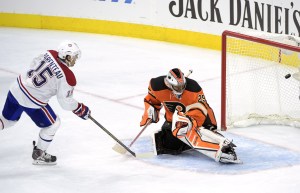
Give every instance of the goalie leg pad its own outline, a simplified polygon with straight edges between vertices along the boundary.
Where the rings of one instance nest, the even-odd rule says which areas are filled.
[[[239,162],[234,149],[235,145],[227,139],[221,134],[204,128],[204,127],[197,128],[190,119],[183,114],[179,112],[175,111],[173,115],[173,119],[172,130],[173,135],[189,146],[198,151],[213,159],[218,162],[231,163]]]
[[[230,141],[220,134],[218,133],[213,132],[202,127],[198,129],[200,130],[190,130],[185,138],[195,150],[213,159],[217,162],[228,163],[240,163],[242,162],[238,159],[234,149],[235,145]]]
[[[215,155],[219,148],[219,141],[215,140],[213,140],[205,135],[201,134],[199,128],[196,128],[196,123],[193,123],[188,117],[180,115],[182,114],[177,112],[176,112],[173,114],[173,118],[172,131],[174,136],[175,136],[189,146],[197,151],[198,151],[213,159],[215,158]],[[212,133],[214,132],[208,131]]]
[[[207,130],[207,129],[202,128],[201,127],[200,132],[203,136],[206,136],[217,143],[219,143],[219,148],[215,155],[214,154],[214,158],[216,162],[231,163],[239,163],[241,162],[237,157],[235,150],[236,145],[232,143],[233,142],[229,140],[222,135],[218,133]]]

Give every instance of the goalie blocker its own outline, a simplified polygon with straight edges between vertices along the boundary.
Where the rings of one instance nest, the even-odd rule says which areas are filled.
[[[160,138],[163,133],[160,131],[154,134],[153,139],[155,153],[158,155],[161,154],[178,154],[189,149],[193,149],[213,159],[217,162],[228,163],[243,163],[237,156],[234,148],[237,147],[232,142],[219,133],[211,131],[202,127],[195,127],[190,118],[185,116],[183,113],[176,110],[173,115],[173,120],[171,130],[172,134],[186,145],[181,151],[174,151],[166,149],[161,147]]]

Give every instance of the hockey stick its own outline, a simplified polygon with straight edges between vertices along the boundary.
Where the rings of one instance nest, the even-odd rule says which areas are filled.
[[[149,125],[151,124],[151,119],[147,119],[149,120],[146,123],[146,124],[134,139],[129,145],[130,148],[144,131],[148,126]],[[121,147],[119,143],[116,143],[115,146],[112,147],[113,150],[121,154],[125,154],[126,152],[126,148],[125,150],[122,146]]]
[[[185,76],[186,77],[187,77],[194,72],[193,71],[191,68]]]
[[[120,145],[129,152],[132,156],[137,157],[135,153],[126,146],[118,139],[111,133],[99,123],[90,115],[89,114],[89,118],[98,126],[103,130],[111,137]]]

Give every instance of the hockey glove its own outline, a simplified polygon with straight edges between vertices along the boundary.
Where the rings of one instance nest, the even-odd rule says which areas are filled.
[[[85,120],[87,120],[88,119],[91,112],[87,106],[86,106],[82,103],[78,103],[78,107],[74,110],[73,109],[73,113],[80,117],[81,118]]]
[[[173,115],[172,120],[172,131],[173,135],[177,137],[178,136],[183,136],[187,134],[187,132],[193,128],[193,122],[190,117],[187,116],[183,113],[176,110]]]
[[[151,105],[147,103],[145,103],[145,109],[142,119],[140,123],[140,126],[144,126],[147,122],[150,118],[152,123],[157,123],[159,120],[159,109],[156,109]]]

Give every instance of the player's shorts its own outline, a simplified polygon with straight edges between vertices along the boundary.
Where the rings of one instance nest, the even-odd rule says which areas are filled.
[[[2,114],[7,120],[14,121],[18,121],[20,118],[23,112],[27,112],[26,113],[33,121],[37,126],[42,128],[51,126],[51,125],[55,123],[57,117],[53,110],[52,109],[49,104],[41,108],[37,109],[29,108],[21,106],[18,102],[14,97],[10,91],[7,96],[7,97]]]

